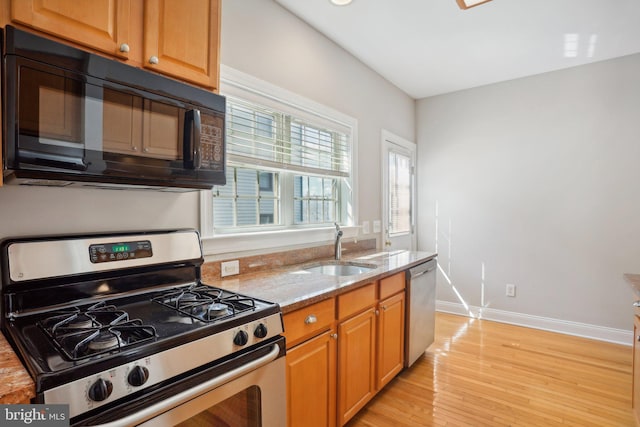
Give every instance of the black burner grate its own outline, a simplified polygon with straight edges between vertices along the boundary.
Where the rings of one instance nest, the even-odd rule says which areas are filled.
[[[154,339],[157,335],[154,326],[144,325],[140,319],[129,319],[129,315],[115,306],[102,302],[85,308],[74,308],[53,313],[48,317],[38,322],[39,327],[43,329],[63,355],[72,360],[79,360],[97,355],[120,350],[125,347]]]
[[[204,285],[197,285],[195,284],[188,287],[172,289],[154,298],[153,301],[171,308],[181,313],[191,317],[208,323],[220,321],[236,316],[241,313],[254,310],[256,309],[255,301],[251,298],[225,292],[225,291]]]

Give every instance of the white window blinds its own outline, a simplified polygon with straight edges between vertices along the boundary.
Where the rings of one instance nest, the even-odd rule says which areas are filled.
[[[308,174],[339,177],[348,177],[351,172],[351,135],[343,130],[337,130],[323,124],[322,117],[315,120],[304,117],[299,117],[231,97],[227,97],[227,150],[229,161],[238,164],[249,164],[271,169],[299,171]]]

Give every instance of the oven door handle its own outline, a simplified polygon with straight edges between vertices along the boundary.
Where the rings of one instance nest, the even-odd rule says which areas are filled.
[[[148,420],[157,415],[162,413],[235,379],[261,367],[277,359],[280,352],[280,347],[276,342],[268,354],[260,358],[250,362],[238,368],[211,379],[162,401],[147,407],[133,414],[117,420],[95,426],[96,427],[125,427],[138,424]]]

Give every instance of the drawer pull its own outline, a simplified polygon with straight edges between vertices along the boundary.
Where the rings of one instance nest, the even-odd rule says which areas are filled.
[[[633,303],[634,308],[635,307],[640,307],[640,300],[636,301]]]
[[[317,318],[315,315],[311,314],[312,315],[307,316],[305,320],[304,321],[305,324],[310,325],[308,324],[313,324],[317,322]]]
[[[338,337],[337,333],[333,333],[335,334],[331,334],[330,337],[333,339],[337,339]]]

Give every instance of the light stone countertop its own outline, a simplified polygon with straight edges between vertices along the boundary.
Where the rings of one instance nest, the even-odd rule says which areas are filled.
[[[325,299],[330,298],[376,280],[408,269],[436,257],[436,253],[411,251],[377,252],[371,252],[356,254],[349,257],[343,257],[342,261],[369,264],[375,267],[372,271],[352,276],[332,276],[302,271],[306,267],[320,264],[323,260],[318,260],[303,264],[283,267],[219,279],[214,279],[206,276],[202,277],[204,283],[267,301],[278,303],[284,314]]]

